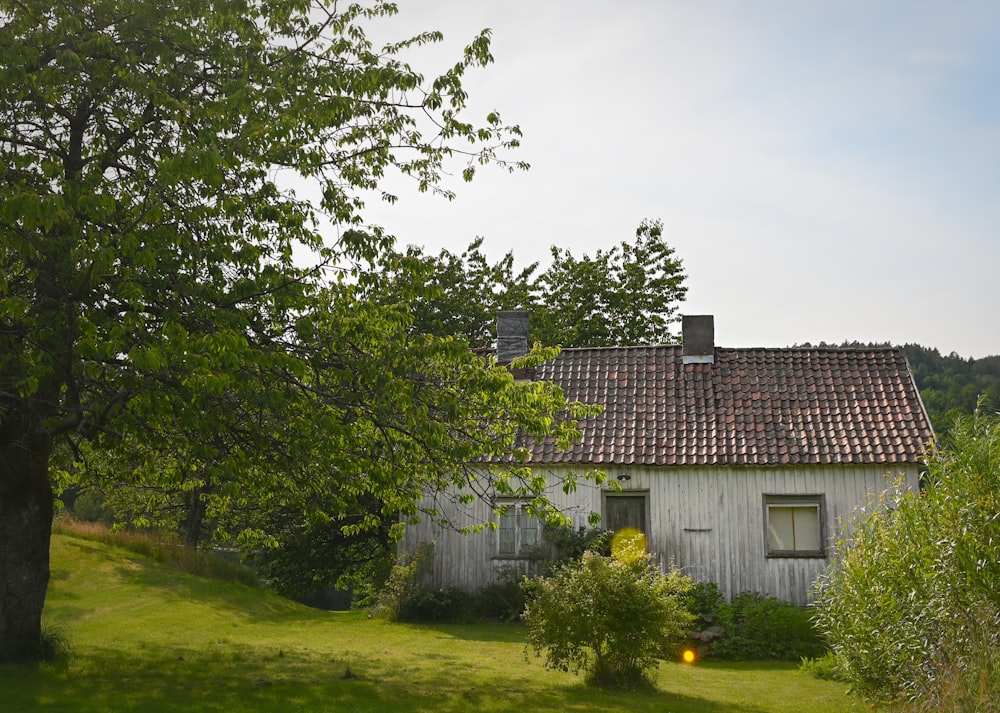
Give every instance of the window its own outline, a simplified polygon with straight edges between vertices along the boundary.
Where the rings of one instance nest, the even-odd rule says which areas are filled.
[[[500,508],[498,527],[498,554],[507,557],[517,557],[528,556],[533,548],[538,544],[538,532],[539,520],[528,513],[528,501],[515,501],[498,504]]]
[[[824,557],[823,541],[824,499],[822,495],[764,495],[765,534],[768,556],[787,557]]]

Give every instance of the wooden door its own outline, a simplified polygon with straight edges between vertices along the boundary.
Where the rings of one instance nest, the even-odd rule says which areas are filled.
[[[626,528],[634,528],[645,534],[647,533],[646,518],[646,497],[629,495],[607,495],[605,501],[605,511],[603,521],[605,529],[616,531]]]

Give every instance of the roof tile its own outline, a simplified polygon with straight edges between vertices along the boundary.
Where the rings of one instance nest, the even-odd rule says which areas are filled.
[[[537,378],[560,384],[569,399],[604,406],[604,413],[580,422],[585,437],[567,452],[559,452],[548,440],[532,445],[534,462],[629,463],[640,465],[752,464],[873,464],[919,461],[933,433],[902,351],[894,349],[716,349],[715,364],[683,364],[680,346],[566,349],[536,371]]]

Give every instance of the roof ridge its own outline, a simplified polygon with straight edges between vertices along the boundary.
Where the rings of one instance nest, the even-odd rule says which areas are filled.
[[[683,345],[679,343],[675,344],[664,344],[632,345],[611,345],[595,346],[573,347],[560,347],[561,352],[576,351],[591,351],[623,349],[650,349],[673,348],[679,348]]]
[[[897,346],[814,346],[769,347],[765,346],[755,347],[730,347],[717,345],[714,349],[729,352],[744,352],[755,351],[778,352],[844,352],[848,353],[897,352],[902,353],[904,348]],[[682,344],[664,344],[634,345],[613,345],[570,347],[560,347],[561,352],[660,349],[680,349]]]

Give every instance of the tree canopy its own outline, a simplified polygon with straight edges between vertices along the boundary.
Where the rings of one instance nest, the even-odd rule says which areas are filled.
[[[538,262],[516,269],[514,252],[509,252],[493,264],[483,251],[483,238],[477,238],[459,256],[445,249],[437,255],[428,255],[420,248],[412,245],[403,253],[386,253],[368,272],[380,278],[367,281],[367,296],[383,304],[408,304],[413,311],[415,332],[463,337],[474,347],[487,347],[492,343],[496,313],[502,310],[518,309],[531,311],[532,340],[543,344],[572,347],[654,344],[673,341],[677,336],[670,330],[687,290],[682,263],[663,236],[662,222],[645,220],[637,227],[634,241],[624,240],[591,256],[576,257],[569,249],[551,246],[551,263],[542,270]]]
[[[995,410],[1000,404],[1000,356],[988,356],[980,359],[964,358],[955,353],[943,355],[936,349],[913,344],[906,344],[902,348],[912,369],[915,381],[936,431],[942,434],[948,434],[958,417],[974,413],[982,400],[984,406]]]
[[[345,276],[361,260],[372,261],[392,243],[377,227],[364,226],[363,199],[391,170],[413,177],[418,189],[451,193],[440,181],[447,161],[461,160],[466,180],[484,163],[516,168],[507,158],[520,133],[492,111],[479,122],[467,120],[463,74],[492,61],[488,31],[474,38],[457,64],[429,79],[399,58],[401,53],[441,38],[431,31],[377,49],[366,37],[365,26],[396,11],[391,3],[341,5],[321,0],[46,0],[0,1],[0,374],[0,657],[35,658],[48,572],[53,493],[65,477],[52,467],[54,453],[81,457],[106,448],[148,492],[182,490],[203,503],[211,514],[300,507],[313,520],[343,520],[348,528],[379,528],[388,512],[415,514],[414,497],[426,487],[468,483],[456,465],[473,457],[504,458],[513,465],[496,476],[508,490],[520,487],[513,437],[518,431],[572,438],[572,412],[558,391],[543,384],[520,384],[454,340],[414,335],[406,309],[365,304]],[[290,188],[293,178],[318,186],[320,198],[312,204]],[[248,536],[259,535],[250,516],[226,521]],[[366,506],[358,522],[349,518],[359,504]]]

